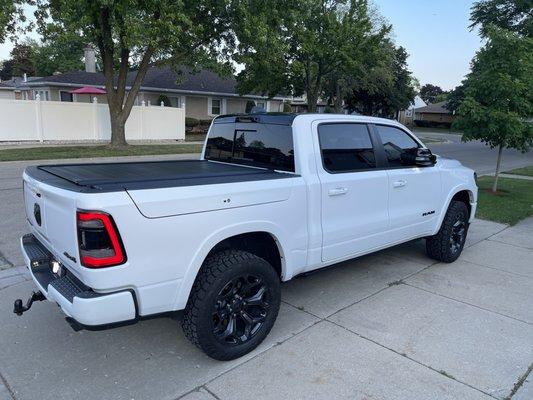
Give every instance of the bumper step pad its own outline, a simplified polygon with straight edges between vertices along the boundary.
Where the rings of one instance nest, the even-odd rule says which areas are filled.
[[[51,264],[54,259],[53,255],[43,246],[33,234],[29,234],[24,236],[22,240],[24,249],[30,261],[31,271],[33,275],[44,289],[47,290],[49,284],[72,304],[74,297],[87,298],[93,298],[102,295],[95,292],[77,279],[68,269],[63,266],[64,276],[58,276],[52,272]]]

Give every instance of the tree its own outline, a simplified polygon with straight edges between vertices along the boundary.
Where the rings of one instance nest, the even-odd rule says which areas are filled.
[[[420,89],[420,97],[427,103],[435,103],[436,101],[437,96],[438,96],[444,93],[443,89],[438,86],[430,84],[424,84]]]
[[[11,59],[7,59],[9,60],[5,60],[0,63],[0,80],[8,80],[12,78],[13,76],[13,60]]]
[[[43,34],[43,40],[41,44],[36,44],[34,48],[33,61],[35,68],[35,74],[39,76],[47,76],[58,72],[62,73],[77,70],[82,70],[84,67],[83,57],[86,44],[84,38],[74,32],[57,31],[57,25],[51,24],[42,27]]]
[[[125,125],[133,105],[149,66],[156,61],[195,67],[202,65],[218,66],[217,61],[226,60],[234,41],[230,31],[230,11],[229,0],[148,0],[144,1],[124,0],[37,0],[37,22],[46,42],[48,31],[52,25],[55,31],[67,35],[79,35],[86,43],[95,45],[102,60],[111,124],[111,146],[126,146]],[[131,87],[127,87],[127,78],[130,71],[134,74]]]
[[[450,94],[450,92],[448,91],[442,91],[444,92],[440,94],[435,97],[435,103],[447,102],[448,98]]]
[[[20,43],[15,44],[15,45],[11,51],[10,54],[12,62],[12,76],[21,76],[25,74],[32,76],[36,75],[35,74],[35,67],[34,62],[35,50],[37,43],[33,40],[28,39]]]
[[[244,69],[238,76],[238,90],[242,93],[256,91],[269,96],[284,93],[300,94],[305,93],[309,112],[315,112],[318,99],[323,93],[328,80],[336,87],[333,91],[337,93],[339,88],[344,85],[345,71],[365,71],[362,62],[366,50],[370,50],[377,37],[384,37],[390,28],[385,26],[374,29],[368,10],[367,0],[307,0],[296,2],[289,0],[281,0],[275,3],[257,0],[251,2],[252,6],[239,10],[238,20],[242,21],[237,30],[239,46],[236,61],[244,65]]]
[[[480,32],[483,37],[487,37],[491,25],[510,31],[515,32],[523,36],[533,37],[533,0],[481,0],[474,3],[471,9],[471,29],[480,25]]]
[[[7,37],[14,39],[16,38],[16,34],[24,32],[26,28],[31,26],[25,26],[26,18],[23,12],[22,4],[26,1],[22,0],[0,0],[0,43],[4,43]]]
[[[533,126],[530,119],[533,114],[533,38],[522,37],[515,33],[492,27],[487,30],[487,43],[476,55],[472,63],[472,69],[464,82],[464,91],[465,97],[458,109],[459,118],[454,125],[464,131],[463,140],[481,140],[492,148],[497,147],[498,153],[494,183],[491,191],[496,192],[497,188],[503,148],[512,148],[526,152],[533,143]]]
[[[462,83],[454,88],[452,91],[450,91],[447,97],[445,107],[446,108],[453,113],[456,113],[465,96],[464,89],[464,84]]]
[[[369,70],[357,88],[353,89],[351,93],[347,96],[347,101],[348,109],[366,115],[370,115],[386,117],[394,117],[399,110],[407,108],[414,98],[416,94],[415,87],[416,83],[407,67],[407,59],[408,55],[403,47],[396,48],[392,42],[388,41],[383,44],[380,48],[380,54],[378,58],[381,63]]]

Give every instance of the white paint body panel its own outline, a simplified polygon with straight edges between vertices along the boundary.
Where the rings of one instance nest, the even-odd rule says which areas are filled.
[[[282,280],[288,280],[296,275],[416,238],[436,233],[453,195],[462,190],[469,191],[473,212],[477,202],[477,190],[472,171],[455,161],[440,158],[435,167],[332,174],[323,170],[317,137],[317,124],[321,122],[356,122],[388,124],[406,129],[395,121],[360,116],[320,115],[298,115],[293,122],[296,176],[286,179],[99,193],[78,193],[43,184],[25,175],[25,199],[31,230],[44,245],[87,286],[100,293],[130,293],[124,290],[132,290],[135,295],[139,316],[184,309],[196,276],[209,251],[225,238],[249,232],[267,232],[275,239],[282,257]],[[127,256],[127,262],[119,266],[99,269],[88,269],[64,256],[64,251],[79,259],[75,215],[77,209],[103,211],[112,215],[122,239]],[[114,297],[117,303],[101,305],[110,312],[95,319],[88,315],[76,316],[91,325],[105,319],[119,321],[132,314],[130,300],[121,295]],[[34,202],[39,202],[44,210],[43,229],[32,222]],[[51,290],[46,297],[59,303],[67,314],[74,313]],[[330,196],[328,191],[346,187],[346,193]],[[408,181],[405,187],[392,187],[397,180]],[[85,306],[77,305],[78,313],[89,312]],[[430,217],[422,217],[422,212],[436,210]],[[38,190],[42,198],[34,196]]]

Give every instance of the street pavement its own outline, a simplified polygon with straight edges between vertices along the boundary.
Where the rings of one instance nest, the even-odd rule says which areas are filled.
[[[458,160],[464,165],[477,171],[478,175],[482,175],[494,173],[497,157],[497,149],[492,149],[479,141],[461,142],[461,135],[436,131],[418,131],[414,130],[414,132],[423,142],[425,138],[443,140],[447,142],[443,143],[434,143],[428,142],[427,146],[436,154],[444,157]],[[514,150],[504,149],[502,159],[502,171],[508,171],[512,169],[519,168],[533,164],[533,152],[531,151],[524,153]]]
[[[0,163],[0,270],[0,312],[0,400],[27,399],[164,399],[208,400],[219,399],[438,399],[532,399],[533,329],[533,217],[513,227],[477,219],[471,226],[465,251],[459,260],[452,264],[438,264],[426,257],[423,240],[415,241],[335,266],[283,284],[280,315],[270,335],[258,349],[238,360],[223,362],[211,360],[186,340],[176,319],[159,318],[105,331],[72,331],[57,306],[47,302],[36,303],[30,312],[19,318],[12,313],[13,299],[27,297],[34,288],[23,267],[17,240],[26,230],[19,176],[25,166],[42,162]],[[517,156],[505,168],[533,164]],[[187,158],[193,155],[158,157],[159,158]]]

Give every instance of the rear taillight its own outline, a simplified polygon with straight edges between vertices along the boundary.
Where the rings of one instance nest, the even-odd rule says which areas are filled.
[[[105,213],[99,212],[92,212],[79,211],[77,215],[78,240],[81,264],[86,267],[91,268],[98,268],[114,266],[124,263],[126,259],[125,253],[115,224],[111,216]]]

